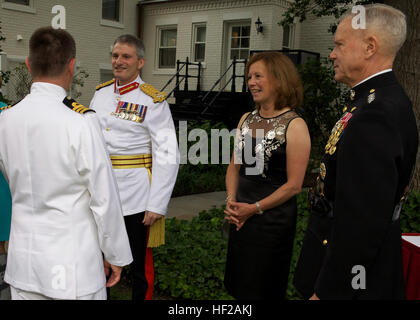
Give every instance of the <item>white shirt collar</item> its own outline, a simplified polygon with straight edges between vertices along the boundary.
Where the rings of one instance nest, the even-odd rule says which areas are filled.
[[[31,94],[33,93],[37,94],[50,95],[57,96],[64,99],[64,98],[67,94],[66,90],[62,87],[51,83],[43,82],[34,82],[31,86]]]
[[[353,89],[357,86],[364,82],[365,82],[370,79],[381,74],[392,71],[392,69],[385,69],[366,78],[351,88]]]

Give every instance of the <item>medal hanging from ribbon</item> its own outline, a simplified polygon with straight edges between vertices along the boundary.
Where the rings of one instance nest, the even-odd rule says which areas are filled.
[[[353,115],[352,112],[357,109],[354,106],[350,112],[346,112],[347,107],[344,114],[341,118],[335,125],[332,131],[327,144],[325,148],[325,153],[332,155],[334,154],[336,150],[336,146],[342,135],[344,130],[348,124],[349,120],[351,119]]]
[[[119,101],[115,112],[112,112],[111,115],[121,119],[128,120],[134,122],[140,123],[144,121],[146,115],[147,107],[148,106],[121,101]]]

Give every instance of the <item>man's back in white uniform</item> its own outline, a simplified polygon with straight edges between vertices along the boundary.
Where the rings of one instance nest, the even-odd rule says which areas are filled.
[[[102,253],[107,261],[114,266],[124,266],[133,261],[124,224],[119,196],[111,165],[95,114],[67,99],[64,86],[34,79],[30,94],[20,102],[0,114],[0,168],[9,184],[12,196],[12,219],[8,258],[5,280],[14,288],[37,293],[53,298],[70,299],[92,294],[105,287],[104,263]]]

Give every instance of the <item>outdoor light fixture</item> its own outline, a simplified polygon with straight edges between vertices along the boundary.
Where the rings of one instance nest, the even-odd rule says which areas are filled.
[[[263,33],[263,29],[262,22],[258,16],[258,18],[256,22],[255,22],[257,34],[259,33]]]

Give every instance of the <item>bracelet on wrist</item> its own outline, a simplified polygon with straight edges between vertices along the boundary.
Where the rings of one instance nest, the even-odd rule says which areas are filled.
[[[229,202],[227,201],[232,200],[233,196],[232,198],[232,195],[227,195],[226,200],[225,198],[225,202]]]
[[[255,203],[255,204],[258,210],[257,214],[262,215],[264,211],[262,210],[260,205],[258,201],[256,202]]]

